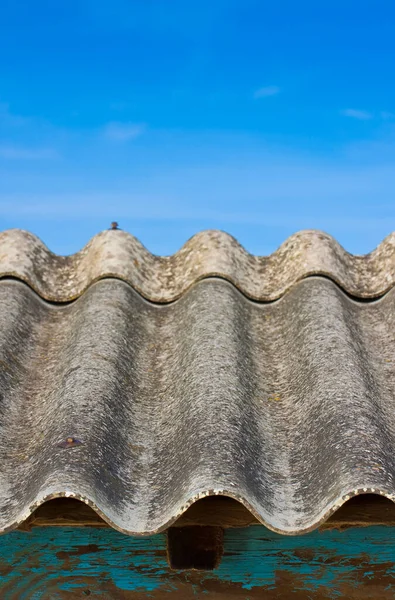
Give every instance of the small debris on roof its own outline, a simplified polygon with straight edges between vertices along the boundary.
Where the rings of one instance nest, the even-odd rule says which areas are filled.
[[[63,441],[58,444],[59,447],[64,448],[73,448],[82,445],[81,441],[75,438],[70,436],[71,437],[68,437]]]

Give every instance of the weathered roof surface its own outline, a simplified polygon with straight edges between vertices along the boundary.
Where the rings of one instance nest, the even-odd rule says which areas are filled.
[[[110,277],[118,278],[128,283],[144,297],[154,302],[168,302],[177,299],[196,282],[207,277],[218,276],[231,282],[247,296],[257,301],[270,301],[279,298],[299,280],[312,275],[324,275],[336,282],[351,295],[363,298],[379,297],[395,285],[395,234],[389,235],[375,251],[365,256],[354,256],[349,254],[330,236],[318,231],[303,231],[292,236],[272,255],[265,257],[250,255],[232,236],[220,231],[206,231],[193,236],[174,256],[162,257],[153,255],[133,236],[121,230],[106,230],[97,235],[78,253],[67,257],[54,255],[35,235],[15,229],[0,233],[0,276],[12,276],[27,282],[40,296],[48,300],[59,302],[69,301],[78,297],[94,282],[100,279]]]
[[[290,534],[314,529],[351,495],[371,490],[395,499],[395,289],[376,301],[353,300],[330,278],[315,276],[298,281],[289,265],[304,261],[291,251],[281,254],[288,276],[262,267],[266,259],[251,258],[226,235],[213,232],[193,238],[189,246],[198,257],[200,240],[222,240],[217,251],[221,265],[232,265],[232,276],[244,294],[225,279],[210,277],[194,283],[193,268],[183,280],[184,265],[167,278],[165,264],[188,264],[186,247],[172,259],[148,258],[165,279],[151,280],[152,271],[146,265],[148,254],[132,237],[119,231],[103,232],[79,255],[67,259],[51,255],[35,238],[20,231],[2,233],[1,270],[14,276],[0,281],[0,531],[15,527],[46,499],[64,495],[78,497],[95,508],[111,525],[130,534],[147,534],[166,528],[195,500],[208,494],[225,494],[237,499],[271,529]],[[369,258],[349,257],[328,237],[308,232],[292,239],[325,240],[327,251],[322,254],[327,262],[334,247],[343,265],[343,283],[348,292],[365,296],[386,289],[376,282],[389,282],[395,273],[395,257],[390,264],[391,237]],[[247,289],[270,289],[269,273],[289,283],[271,287],[284,295],[274,302],[257,302],[246,298]],[[113,248],[112,268],[104,267],[100,244]],[[367,273],[367,264],[375,265],[376,287],[354,273]],[[164,304],[148,301],[138,293],[143,287],[147,296],[162,302],[188,288],[175,302]],[[131,267],[132,246],[141,249],[139,266]],[[132,278],[117,279],[123,267],[123,273],[140,273],[140,288]],[[43,298],[65,299],[80,295],[74,302],[53,304]],[[206,275],[211,272],[202,258],[197,264]],[[249,272],[233,260],[255,265]],[[27,259],[29,243],[39,249]],[[107,278],[86,286],[104,272]],[[125,243],[125,254],[116,254]]]

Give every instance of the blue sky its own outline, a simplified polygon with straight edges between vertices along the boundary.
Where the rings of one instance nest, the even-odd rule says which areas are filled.
[[[167,255],[177,250],[193,233],[206,228],[221,228],[235,235],[248,250],[260,254],[270,253],[293,232],[306,228],[320,228],[332,234],[352,253],[367,253],[395,228],[395,5],[392,0],[330,2],[241,0],[131,0],[5,1],[2,5],[0,24],[0,229],[17,226],[36,232],[53,251],[66,254],[77,251],[96,233],[114,221],[139,237],[151,251]]]

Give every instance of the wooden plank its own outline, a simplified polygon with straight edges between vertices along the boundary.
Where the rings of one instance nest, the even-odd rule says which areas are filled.
[[[276,534],[262,527],[254,526],[246,528],[228,528],[224,534],[224,553],[220,566],[213,571],[178,571],[170,569],[167,562],[166,533],[146,538],[136,538],[124,535],[109,528],[84,527],[36,527],[29,533],[15,531],[3,536],[0,548],[0,599],[5,600],[53,600],[97,598],[101,600],[145,600],[149,598],[156,600],[228,600],[232,598],[240,600],[326,600],[330,599],[365,600],[387,600],[395,598],[395,528],[386,526],[319,531],[302,536],[285,536]]]
[[[212,496],[201,500],[192,505],[175,523],[179,527],[197,525],[204,525],[219,526],[224,528],[235,527],[244,527],[258,523],[255,517],[241,504],[229,498]],[[351,499],[345,504],[321,526],[321,529],[336,528],[344,528],[354,526],[383,525],[395,526],[395,504],[386,498],[370,494],[366,494]],[[102,520],[92,509],[80,501],[72,499],[61,498],[43,504],[19,529],[30,530],[32,526],[79,526],[108,527],[107,523]]]

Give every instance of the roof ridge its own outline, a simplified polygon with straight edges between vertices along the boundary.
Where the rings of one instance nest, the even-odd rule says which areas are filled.
[[[44,299],[56,302],[67,302],[79,297],[95,281],[108,277],[120,279],[128,283],[145,298],[154,302],[163,303],[174,301],[195,283],[204,278],[216,276],[231,282],[246,296],[256,301],[270,301],[278,299],[300,280],[313,275],[321,275],[329,278],[351,295],[360,298],[376,298],[388,292],[395,284],[395,233],[388,235],[375,250],[365,255],[351,255],[331,235],[315,230],[306,230],[293,234],[270,256],[258,256],[251,254],[230,235],[220,230],[208,230],[195,234],[172,256],[158,256],[151,253],[133,235],[118,229],[105,230],[94,236],[82,250],[70,256],[55,255],[36,235],[18,229],[0,232],[0,277],[12,277],[24,281]]]

